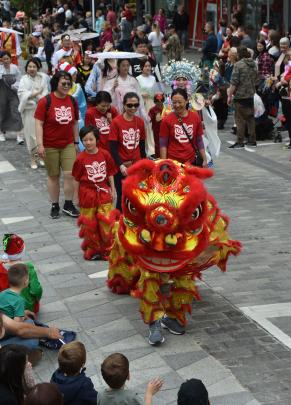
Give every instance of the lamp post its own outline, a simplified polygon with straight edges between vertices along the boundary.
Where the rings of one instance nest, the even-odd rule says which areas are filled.
[[[95,9],[95,0],[92,0],[92,30],[95,31],[95,17],[96,19],[95,14],[96,14]]]

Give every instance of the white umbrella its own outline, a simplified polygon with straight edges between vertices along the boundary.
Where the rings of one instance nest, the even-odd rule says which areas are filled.
[[[86,28],[79,28],[81,29],[68,30],[65,32],[61,34],[56,35],[55,37],[54,35],[54,40],[60,40],[63,35],[68,35],[70,36],[75,35],[73,36],[78,35],[84,32],[85,30],[86,32]]]
[[[146,57],[146,55],[134,52],[124,52],[112,51],[110,52],[100,52],[93,54],[89,55],[93,58],[106,59],[127,59],[138,58],[142,58]]]
[[[7,28],[1,27],[0,28],[0,32],[10,33],[14,33],[19,35],[23,35],[23,33],[21,32],[19,32],[15,30]]]
[[[99,36],[99,34],[95,32],[90,32],[88,33],[83,33],[79,35],[81,41],[89,40],[95,38]]]

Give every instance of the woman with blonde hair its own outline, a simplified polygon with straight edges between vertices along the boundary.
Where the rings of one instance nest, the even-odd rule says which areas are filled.
[[[162,43],[164,36],[165,35],[161,32],[159,24],[155,21],[152,26],[152,32],[148,35],[148,39],[152,46],[154,55],[157,63],[161,65],[163,57],[162,47]]]

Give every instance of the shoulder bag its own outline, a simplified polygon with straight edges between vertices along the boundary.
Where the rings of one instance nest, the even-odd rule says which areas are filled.
[[[201,154],[199,150],[191,139],[189,134],[183,122],[182,118],[177,116],[177,121],[178,119],[179,124],[181,124],[182,128],[190,143],[195,153],[195,155],[193,161],[190,163],[194,166],[201,167],[203,167],[203,159]]]

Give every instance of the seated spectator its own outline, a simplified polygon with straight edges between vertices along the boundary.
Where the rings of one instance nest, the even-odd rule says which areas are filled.
[[[36,385],[35,385],[25,398],[24,405],[63,405],[64,403],[63,395],[55,384],[49,383],[41,383]]]
[[[27,361],[27,357],[21,346],[15,345],[8,345],[1,348],[0,351],[0,399],[1,405],[22,405],[23,403],[25,390],[24,383],[24,374]]]
[[[77,405],[84,404],[91,405],[96,405],[97,397],[97,393],[90,378],[85,375],[86,351],[85,347],[81,342],[76,341],[63,345],[59,351],[58,356],[58,361],[59,367],[53,374],[51,378],[51,383],[55,383],[63,394],[64,400],[64,405]]]
[[[30,312],[38,313],[39,309],[39,302],[42,296],[42,287],[38,279],[36,271],[32,262],[25,262],[24,264],[22,260],[25,250],[25,244],[22,238],[15,234],[6,234],[3,239],[4,253],[2,257],[3,261],[0,271],[0,291],[5,289],[9,287],[8,278],[8,273],[6,269],[6,266],[23,263],[27,268],[28,270],[28,277],[29,279],[28,286],[21,291],[20,295],[24,299],[25,305],[25,310],[32,311]]]
[[[108,356],[103,362],[101,366],[101,371],[103,378],[109,387],[109,388],[98,394],[97,405],[117,405],[121,404],[134,405],[141,405],[145,402],[145,405],[151,405],[153,397],[161,388],[163,384],[163,380],[156,378],[150,381],[147,386],[144,402],[140,399],[137,392],[125,388],[126,381],[130,379],[129,366],[129,361],[123,354],[115,353]]]
[[[11,319],[4,314],[0,313],[0,345],[5,346],[9,344],[14,344],[23,345],[27,347],[33,351],[34,349],[37,357],[39,354],[39,339],[41,338],[58,339],[62,338],[59,329],[52,327],[41,327],[35,326],[32,320],[27,320],[23,322],[17,322]]]
[[[21,291],[28,286],[29,281],[28,272],[27,268],[25,264],[15,264],[9,268],[8,273],[9,288],[5,290],[0,293],[0,311],[6,315],[10,318],[18,322],[24,321],[26,315],[25,312],[25,306],[24,299],[20,295]],[[28,315],[34,316],[34,312]]]
[[[195,379],[191,379],[181,384],[178,394],[177,405],[210,405],[207,389],[201,380]]]

